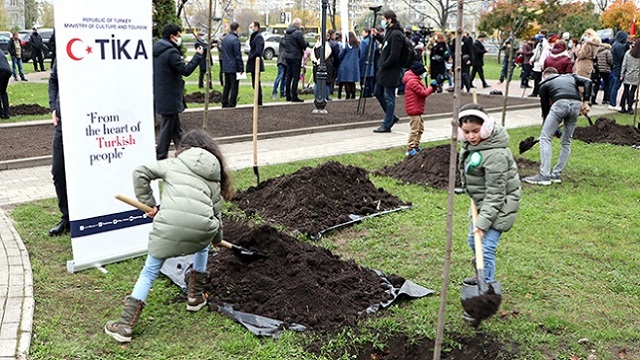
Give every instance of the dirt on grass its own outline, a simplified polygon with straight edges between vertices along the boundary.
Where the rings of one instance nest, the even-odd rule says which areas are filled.
[[[616,123],[614,119],[599,117],[596,121],[593,126],[583,127],[577,127],[574,132],[573,138],[589,143],[610,143],[615,145],[632,146],[640,146],[640,130],[629,125],[621,125]]]
[[[379,175],[392,177],[407,183],[417,184],[440,189],[447,189],[449,180],[450,144],[425,148],[415,156],[407,157],[398,163],[392,166],[386,166],[376,171],[375,174]],[[516,160],[521,178],[539,173],[540,164],[537,162],[518,157]],[[461,187],[460,174],[456,165],[455,170],[455,187]],[[456,153],[456,163],[457,165],[458,157]]]
[[[10,108],[11,116],[37,115],[51,114],[49,108],[44,107],[37,104],[20,104],[18,105],[12,105]]]
[[[326,249],[298,240],[267,225],[255,225],[249,221],[224,218],[224,235],[227,240],[267,256],[267,258],[252,262],[243,262],[230,251],[223,250],[210,254],[207,270],[211,279],[204,289],[209,292],[209,305],[212,312],[224,303],[232,304],[235,310],[264,316],[291,324],[296,322],[321,333],[334,333],[346,326],[354,326],[370,305],[390,300],[390,296],[374,271],[359,265],[352,260],[344,261]],[[390,275],[389,279],[396,287],[403,283],[405,279]]]
[[[357,115],[358,99],[351,100],[333,101],[327,104],[328,115],[314,115],[311,111],[315,108],[312,101],[298,104],[286,103],[267,104],[259,109],[258,133],[265,133],[327,125],[352,124],[373,121],[372,129],[378,126],[383,117],[383,112],[375,98],[367,98],[364,114]],[[0,154],[0,161],[51,155],[51,143],[53,128],[50,124],[28,125],[4,127],[0,130],[0,142],[3,146],[3,150]],[[222,109],[218,105],[207,113],[207,131],[215,138],[221,138],[252,134],[253,116],[253,107],[226,108]],[[446,114],[452,112],[452,93],[432,94],[427,101],[425,115]],[[195,128],[202,128],[203,111],[190,111],[180,114],[183,131]],[[503,97],[478,94],[479,103],[487,109],[495,109],[502,106]],[[509,98],[509,105],[537,104],[539,100],[530,98]],[[404,105],[404,96],[398,96],[396,102],[396,114],[402,117],[406,116]],[[464,93],[460,96],[461,104],[473,102],[470,94]],[[159,129],[160,119],[155,119],[156,135]],[[48,115],[48,109],[43,113]]]
[[[205,96],[206,94],[202,92],[196,92],[189,94],[185,95],[185,102],[190,103],[205,103]],[[210,97],[209,99],[210,103],[220,103],[221,101],[221,96],[222,96],[221,92],[216,90],[212,90],[210,93]]]
[[[513,360],[518,359],[518,346],[513,344],[505,344],[498,339],[482,333],[478,333],[473,337],[468,337],[454,336],[453,340],[459,344],[459,346],[447,346],[444,344],[442,352],[442,359],[457,360]],[[383,342],[382,349],[375,347],[372,343],[368,343],[353,358],[357,360],[393,360],[416,359],[429,359],[433,358],[435,341],[428,339],[410,339],[405,335],[398,335]]]
[[[346,166],[334,161],[330,161],[315,167],[304,167],[294,173],[263,181],[259,185],[237,193],[232,201],[250,216],[256,214],[265,220],[308,235],[312,237],[329,227],[348,222],[353,219],[348,215],[364,216],[409,205],[381,188],[376,188],[369,179],[367,170],[350,165]]]

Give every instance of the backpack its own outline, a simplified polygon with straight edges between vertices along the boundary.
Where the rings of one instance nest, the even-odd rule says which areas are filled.
[[[419,56],[416,51],[412,41],[407,37],[403,33],[404,43],[403,41],[402,58],[401,56],[402,65],[401,63],[402,68],[410,68],[412,63],[419,58]]]

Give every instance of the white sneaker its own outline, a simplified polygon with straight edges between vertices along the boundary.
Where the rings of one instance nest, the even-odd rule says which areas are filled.
[[[610,110],[620,111],[621,109],[620,107],[616,106],[609,105],[608,108]]]

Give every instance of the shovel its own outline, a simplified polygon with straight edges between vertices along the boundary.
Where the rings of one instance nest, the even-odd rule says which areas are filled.
[[[519,143],[519,154],[522,154],[527,151],[531,149],[534,145],[538,143],[540,139],[538,138],[535,139],[531,136],[524,140]],[[590,124],[593,125],[591,121],[590,117],[589,117],[585,115],[587,118]],[[563,122],[558,128],[558,130],[562,128],[564,124]]]
[[[235,255],[244,261],[253,261],[266,258],[266,256],[262,254],[252,251],[248,249],[228,242],[224,240],[222,240],[216,245],[232,250]],[[153,211],[153,209],[145,204],[134,199],[126,196],[122,194],[116,194],[115,197],[119,200],[124,202],[145,212],[145,213]]]
[[[485,281],[483,252],[482,245],[482,240],[478,234],[474,231],[474,240],[476,271],[477,284],[472,286],[463,286],[461,293],[461,300],[464,310],[473,318],[472,327],[478,327],[481,321],[491,316],[497,312],[501,302],[501,288],[500,283],[496,281],[490,284]],[[471,200],[472,218],[474,226],[475,227],[478,215],[478,210],[473,200]]]

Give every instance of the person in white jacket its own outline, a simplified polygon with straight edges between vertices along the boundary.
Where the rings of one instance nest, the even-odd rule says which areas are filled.
[[[550,51],[549,41],[547,41],[547,30],[541,29],[538,35],[536,35],[537,43],[534,49],[534,52],[530,60],[530,64],[532,65],[532,76],[534,80],[534,87],[532,92],[528,97],[537,97],[539,93],[539,85],[542,79],[542,72],[544,68],[544,62]]]

